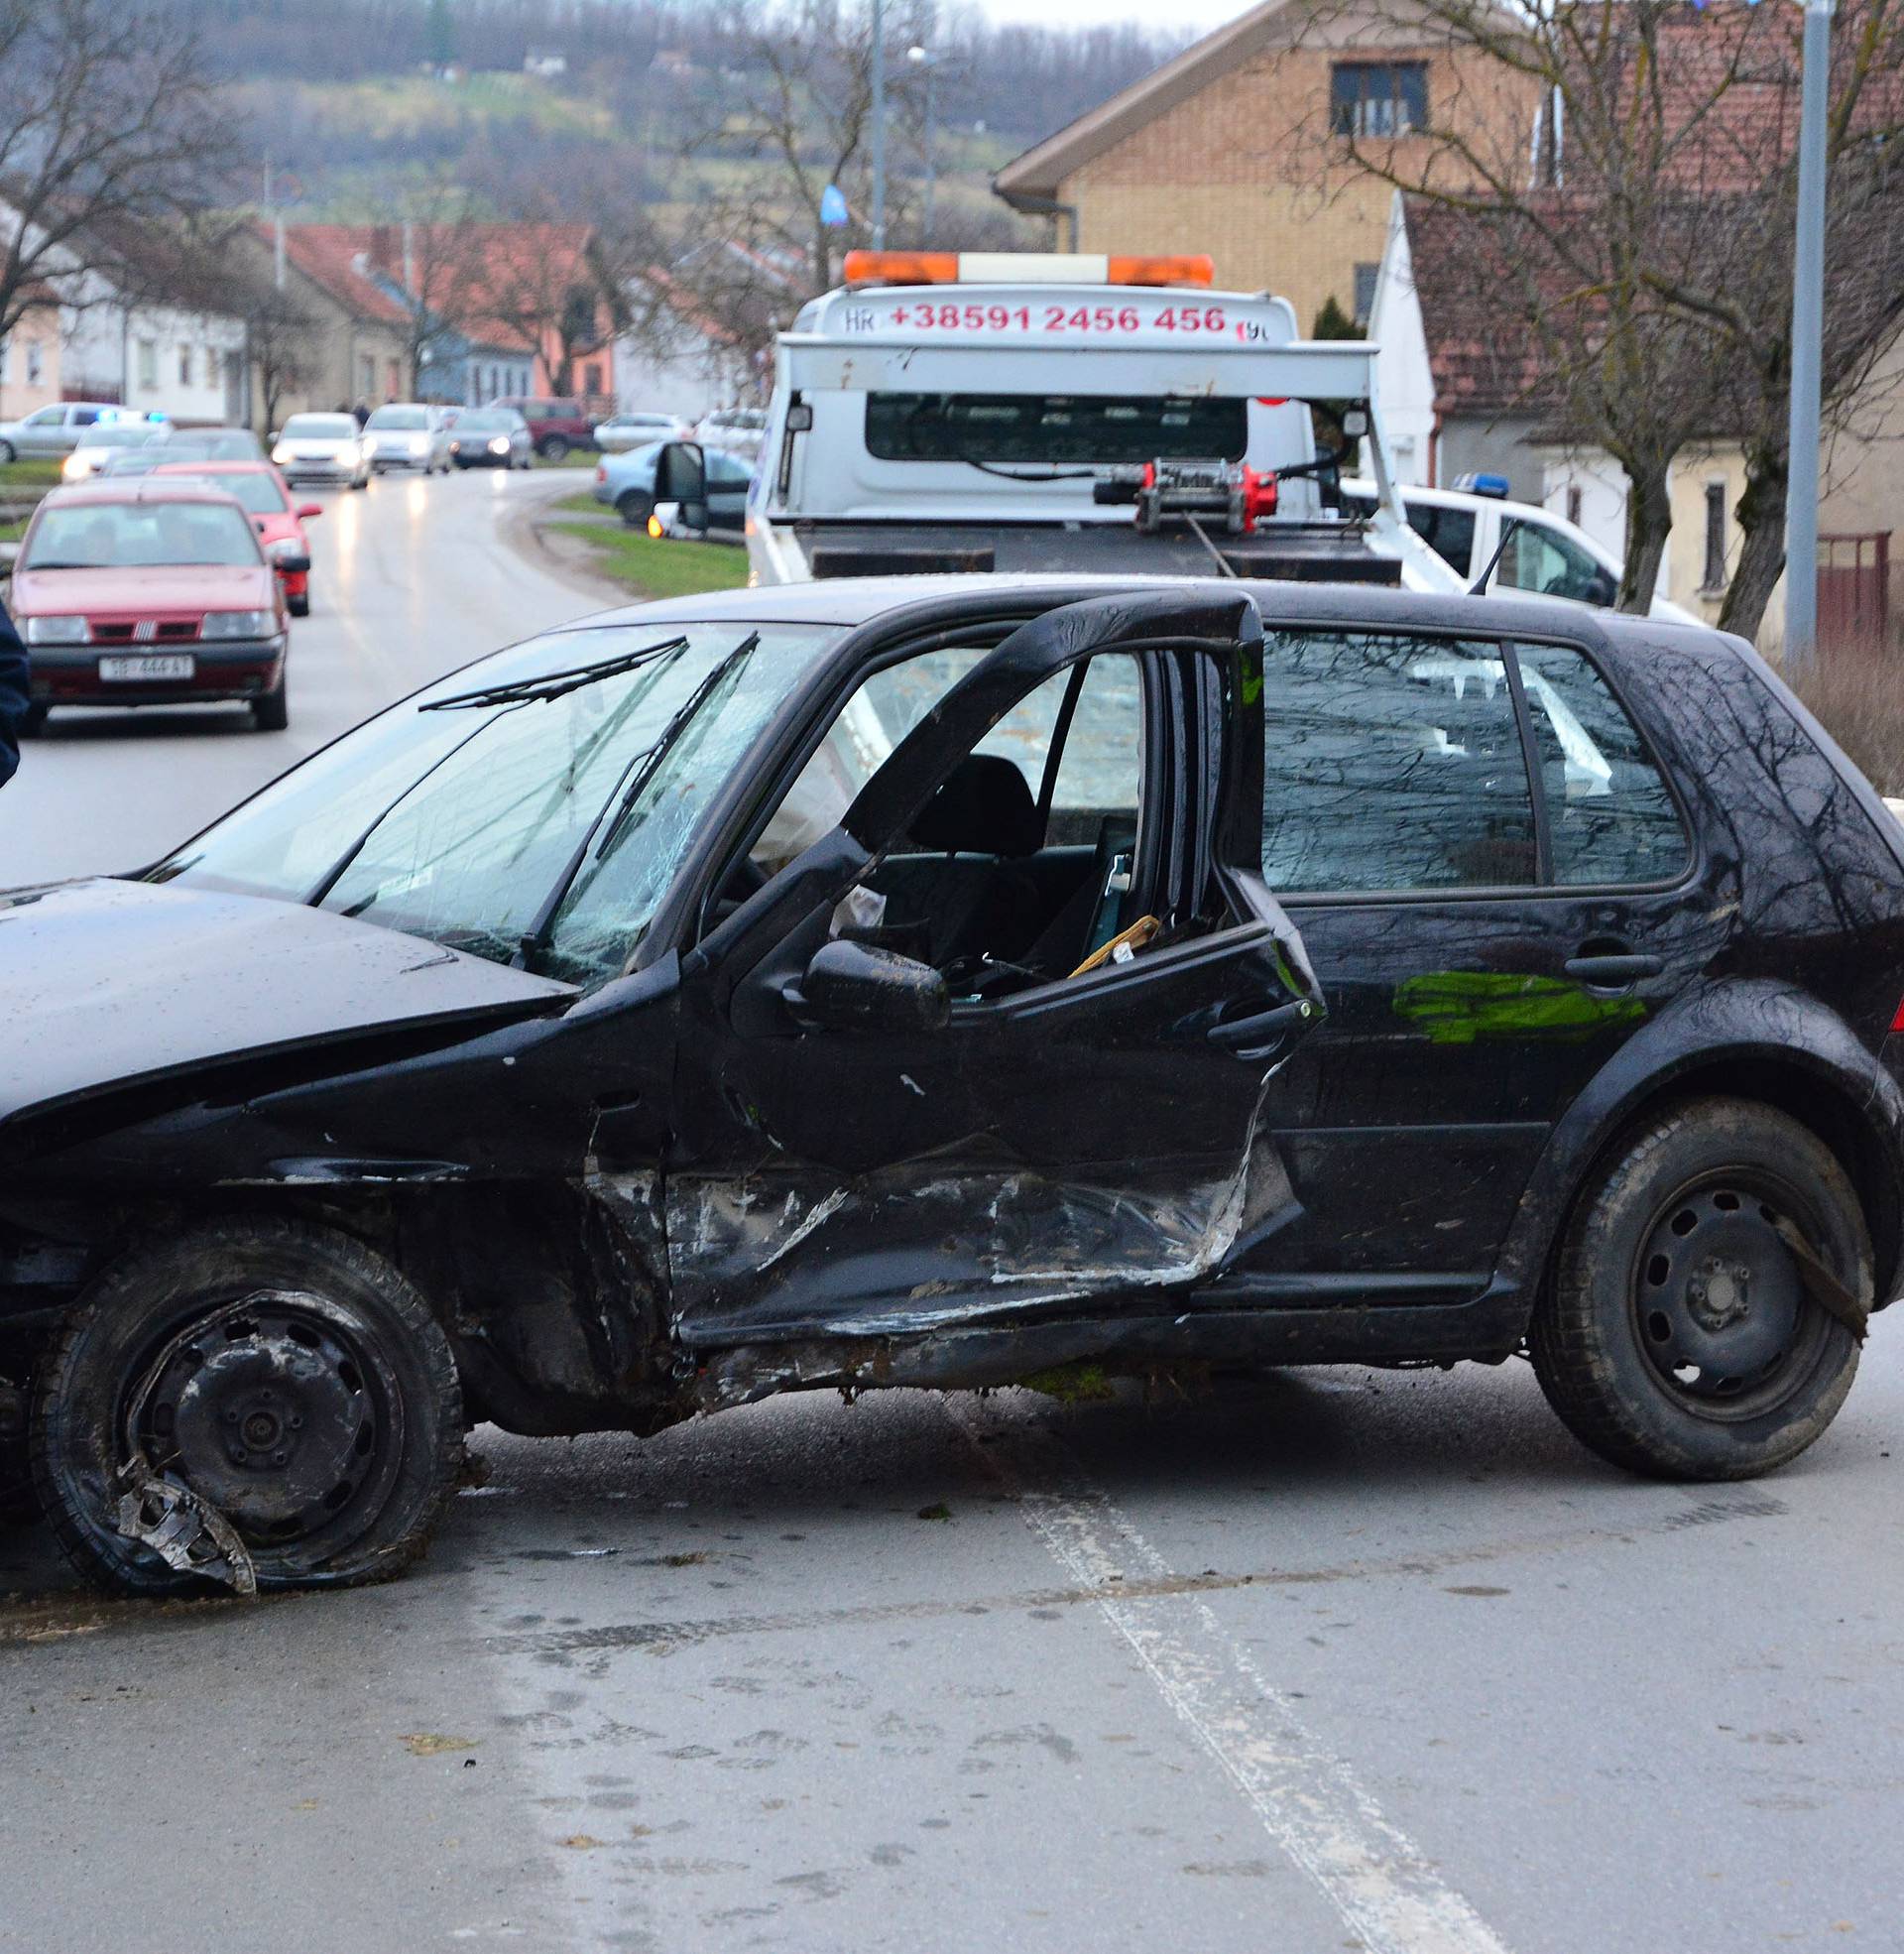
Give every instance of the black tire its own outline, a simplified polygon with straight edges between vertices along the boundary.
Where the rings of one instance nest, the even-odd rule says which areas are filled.
[[[17,460],[17,454],[11,443],[0,439],[0,466],[10,466]]]
[[[19,736],[23,738],[35,737],[41,734],[47,725],[51,709],[50,704],[44,701],[31,703],[19,727]]]
[[[626,526],[643,530],[654,510],[654,502],[653,495],[640,490],[630,489],[617,498],[615,506]]]
[[[38,1377],[29,1444],[38,1496],[65,1551],[82,1573],[105,1586],[145,1596],[193,1591],[205,1577],[174,1567],[115,1527],[127,1426],[136,1418],[151,1465],[180,1479],[235,1527],[250,1554],[259,1590],[359,1584],[394,1577],[421,1555],[455,1483],[463,1448],[462,1401],[453,1358],[440,1325],[405,1277],[355,1239],[290,1219],[250,1218],[205,1225],[121,1259],[90,1284],[52,1346]]]
[[[254,699],[250,705],[253,730],[263,732],[287,731],[289,723],[288,675],[281,677],[275,689]]]
[[[1857,1369],[1858,1346],[1852,1332],[1808,1291],[1800,1264],[1773,1224],[1776,1216],[1790,1223],[1844,1287],[1869,1307],[1874,1257],[1860,1204],[1839,1160],[1812,1132],[1787,1115],[1757,1102],[1713,1097],[1676,1107],[1628,1133],[1611,1163],[1587,1187],[1561,1246],[1553,1282],[1533,1312],[1529,1353],[1549,1404],[1579,1439],[1610,1462],[1649,1476],[1691,1481],[1743,1479],[1784,1465],[1822,1435],[1842,1405]]]
[[[551,463],[558,463],[564,459],[569,452],[571,444],[566,437],[558,434],[553,434],[545,437],[538,445],[537,450],[543,459]]]
[[[307,617],[310,612],[310,601],[308,595],[288,598],[288,609],[294,617]]]

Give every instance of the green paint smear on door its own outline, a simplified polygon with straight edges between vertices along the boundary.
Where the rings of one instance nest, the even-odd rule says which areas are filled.
[[[1599,997],[1571,980],[1518,973],[1452,971],[1412,976],[1396,986],[1392,1004],[1395,1015],[1423,1031],[1432,1042],[1466,1044],[1485,1039],[1541,1040],[1576,1043],[1614,1028],[1636,1025],[1646,1017],[1646,1003],[1636,996]]]

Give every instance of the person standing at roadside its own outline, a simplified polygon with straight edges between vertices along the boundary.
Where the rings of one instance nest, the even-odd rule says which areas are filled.
[[[24,645],[3,603],[0,603],[0,787],[13,777],[19,767],[19,733],[30,711],[29,661]]]

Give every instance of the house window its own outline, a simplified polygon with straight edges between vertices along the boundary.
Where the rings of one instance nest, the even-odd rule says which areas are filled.
[[[1357,263],[1354,268],[1355,320],[1358,324],[1366,327],[1372,312],[1379,267],[1378,263]]]
[[[1705,493],[1705,555],[1702,590],[1719,591],[1725,588],[1726,581],[1726,486],[1723,480],[1707,483]]]
[[[1567,485],[1565,501],[1565,512],[1568,523],[1576,528],[1580,527],[1583,510],[1583,490],[1578,482]]]
[[[376,371],[374,355],[362,354],[359,361],[359,398],[368,405],[376,390]]]
[[[37,385],[42,381],[44,368],[44,345],[39,339],[33,339],[27,343],[27,380],[29,385]]]
[[[192,348],[181,343],[178,349],[178,385],[187,388],[193,384],[193,367]]]
[[[600,395],[603,391],[603,377],[602,368],[599,363],[591,363],[584,369],[584,391],[590,395]]]
[[[158,385],[158,346],[156,340],[143,338],[138,341],[138,384],[143,389],[155,389]]]
[[[1427,127],[1427,64],[1423,61],[1373,62],[1336,62],[1331,69],[1331,129],[1335,135],[1367,139],[1393,138],[1421,132]]]

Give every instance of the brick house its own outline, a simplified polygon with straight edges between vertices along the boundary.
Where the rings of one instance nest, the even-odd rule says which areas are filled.
[[[1305,330],[1330,297],[1355,317],[1367,319],[1386,237],[1391,191],[1347,157],[1344,137],[1392,145],[1397,167],[1420,166],[1428,139],[1411,140],[1426,128],[1459,129],[1481,148],[1524,155],[1535,120],[1535,92],[1523,78],[1439,46],[1403,7],[1359,0],[1324,7],[1313,0],[1262,0],[1260,4],[1011,162],[994,179],[996,192],[1020,211],[1052,218],[1059,249],[1131,252],[1209,251],[1222,286],[1276,292],[1290,300]]]

